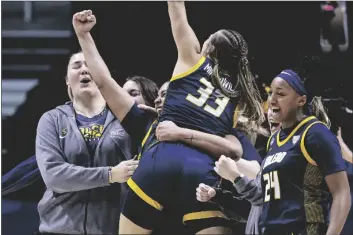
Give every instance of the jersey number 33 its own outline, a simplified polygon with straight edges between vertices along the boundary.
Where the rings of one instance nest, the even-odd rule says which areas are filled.
[[[199,107],[203,107],[204,110],[209,113],[217,117],[220,117],[227,105],[230,99],[229,98],[224,96],[225,97],[217,98],[214,102],[218,105],[216,109],[205,103],[207,102],[207,101],[215,90],[214,86],[205,78],[201,78],[199,82],[205,86],[205,88],[200,87],[197,91],[200,95],[198,98],[190,94],[187,95],[186,100],[187,100],[195,105]]]

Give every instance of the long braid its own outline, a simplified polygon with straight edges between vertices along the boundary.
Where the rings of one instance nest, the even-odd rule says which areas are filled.
[[[211,58],[214,62],[214,67],[212,75],[212,81],[216,87],[220,90],[227,96],[235,99],[239,99],[240,105],[241,106],[240,113],[249,118],[249,120],[254,121],[258,124],[260,124],[265,120],[261,104],[262,102],[259,90],[251,73],[248,58],[247,60],[248,50],[247,43],[239,33],[229,30],[221,30],[218,37],[216,37],[212,43],[215,47],[214,51],[210,54]],[[231,77],[232,89],[226,89],[221,82],[221,76],[229,75]]]

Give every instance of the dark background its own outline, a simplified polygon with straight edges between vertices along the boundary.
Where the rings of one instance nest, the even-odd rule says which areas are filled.
[[[323,63],[322,75],[317,82],[318,95],[328,98],[342,97],[347,101],[344,105],[353,110],[352,85],[353,75],[352,71],[353,59],[352,41],[353,9],[351,2],[347,3],[348,20],[351,27],[350,34],[350,47],[347,52],[339,53],[322,54],[319,41],[322,18],[320,7],[320,2],[187,2],[188,19],[201,43],[212,33],[223,28],[227,28],[236,30],[243,34],[249,45],[250,61],[253,72],[259,75],[261,82],[269,84],[272,79],[283,69],[296,65],[301,55],[320,55]],[[101,54],[116,80],[122,85],[126,77],[135,74],[149,77],[160,85],[170,78],[176,61],[176,48],[172,37],[166,2],[83,2],[77,1],[72,3],[72,13],[86,9],[92,9],[97,18],[97,24],[94,28],[92,33]],[[8,153],[2,157],[3,174],[21,161],[34,154],[35,129],[40,116],[46,111],[68,100],[64,79],[68,58],[55,60],[54,67],[49,75],[40,78],[40,84],[28,93],[26,102],[20,106],[15,115],[3,122],[2,138],[3,146],[8,149]],[[326,104],[329,109],[329,114],[334,124],[333,132],[339,125],[343,127],[343,137],[349,145],[353,147],[353,118],[341,110],[342,103],[331,102]],[[76,53],[79,49],[74,33],[67,48]]]

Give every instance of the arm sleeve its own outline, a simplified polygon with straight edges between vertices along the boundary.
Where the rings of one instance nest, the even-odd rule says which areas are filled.
[[[251,180],[247,177],[245,176],[236,183],[233,185],[236,190],[238,193],[237,199],[245,199],[251,203],[253,205],[261,205],[263,202],[263,194],[261,184],[261,172],[259,172],[255,179]]]
[[[324,125],[319,123],[312,126],[308,131],[304,138],[305,147],[309,155],[315,162],[319,168],[324,177],[337,172],[346,170],[346,166],[342,157],[341,149],[336,136]]]
[[[84,190],[105,186],[109,185],[108,180],[108,167],[100,167],[88,168],[68,163],[65,159],[64,154],[60,146],[59,139],[54,120],[50,113],[45,113],[40,119],[38,124],[36,140],[36,158],[41,175],[48,189],[55,191],[53,192],[61,193]]]
[[[147,131],[146,129],[151,125],[152,121],[152,116],[147,112],[138,108],[137,104],[135,103],[122,121],[121,124],[125,131],[130,135],[134,142],[140,144],[142,141]]]
[[[263,202],[262,190],[261,185],[261,173],[259,173],[255,179],[251,180],[245,176],[236,183],[234,184],[230,191],[217,188],[216,191],[216,195],[213,200],[215,203],[219,204],[223,207],[229,207],[232,203],[232,201],[236,200],[240,200],[244,199],[248,201],[253,205],[261,205]]]

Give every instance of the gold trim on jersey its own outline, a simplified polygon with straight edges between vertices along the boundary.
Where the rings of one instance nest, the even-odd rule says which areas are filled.
[[[127,182],[128,186],[144,201],[151,206],[160,211],[164,210],[163,209],[163,206],[143,192],[143,190],[131,179],[133,178],[129,178]]]
[[[142,149],[146,142],[151,132],[153,126],[157,121],[156,119],[151,125],[143,140],[142,139],[141,147],[141,151],[138,155],[138,160],[140,160],[142,153]]]
[[[207,57],[202,56],[201,58],[196,65],[195,65],[191,68],[187,70],[187,71],[180,74],[178,74],[174,76],[170,79],[170,83],[171,82],[178,79],[186,77],[188,75],[189,75],[195,71],[205,62],[206,58]]]
[[[281,141],[279,137],[280,135],[280,130],[276,133],[278,133],[276,137],[276,141],[279,148],[280,147],[288,142],[288,140],[292,138],[293,135],[297,132],[300,127],[301,127],[309,121],[316,118],[317,117],[311,116],[310,116],[306,118],[299,123],[295,128],[287,137],[287,138],[282,141]]]
[[[266,149],[267,153],[269,150],[269,148],[270,142],[272,138],[278,131],[279,130],[275,131],[276,132],[272,133],[267,142]]]
[[[233,127],[234,129],[237,125],[239,118],[240,114],[239,116],[239,108],[240,110],[239,105],[237,105],[235,111],[234,110],[233,121]]]
[[[315,124],[321,123],[322,124],[326,126],[323,122],[319,121],[314,121],[316,122],[311,123],[305,130],[303,133],[303,134],[301,138],[300,145],[301,150],[303,154],[303,155],[309,163],[315,166],[317,166],[316,162],[312,159],[307,151],[305,146],[305,142],[304,140],[307,133],[310,128]]]
[[[186,221],[202,219],[214,218],[216,217],[228,219],[227,218],[221,211],[202,211],[200,212],[195,212],[189,213],[183,216],[183,223],[187,222]]]

